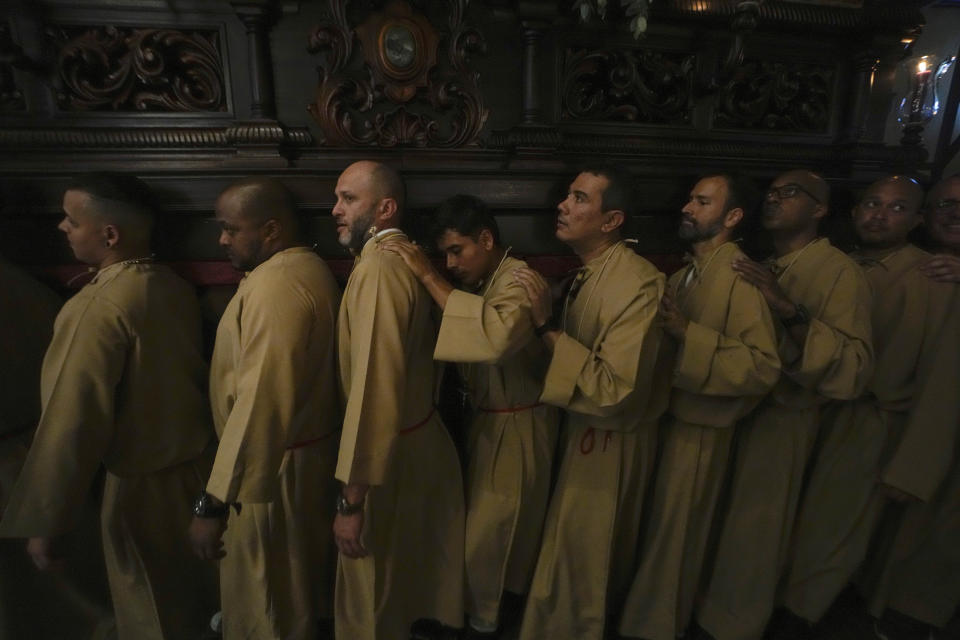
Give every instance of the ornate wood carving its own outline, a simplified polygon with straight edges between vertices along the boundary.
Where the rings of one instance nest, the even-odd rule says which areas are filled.
[[[23,96],[14,74],[13,57],[20,48],[13,43],[8,23],[0,22],[0,52],[3,56],[0,60],[0,112],[10,112],[23,111],[27,108]]]
[[[219,46],[219,32],[211,30],[185,30],[138,28],[111,26],[57,26],[48,28],[47,34],[58,48],[57,68],[60,84],[57,100],[61,109],[72,111],[151,112],[223,112],[227,110],[227,103],[223,67]]]
[[[562,120],[617,120],[633,122],[682,124],[690,121],[691,107],[693,57],[689,55],[660,52],[643,49],[631,50],[605,49],[601,50],[571,49],[565,51],[561,90]]]
[[[718,104],[714,116],[714,126],[720,128],[745,129],[762,129],[819,133],[826,132],[829,124],[833,87],[834,71],[831,67],[807,64],[760,61],[749,61],[738,69],[733,78],[720,89]]]
[[[479,89],[479,74],[471,68],[470,56],[486,51],[482,33],[466,21],[467,0],[451,0],[448,5],[447,29],[439,32],[440,54],[434,66],[429,59],[430,37],[423,37],[423,50],[415,50],[416,60],[409,63],[414,73],[404,74],[402,53],[397,59],[401,65],[392,72],[386,64],[365,62],[355,53],[353,32],[346,14],[347,0],[329,0],[329,18],[313,29],[307,51],[324,56],[318,67],[319,83],[316,100],[307,108],[324,133],[324,144],[334,146],[370,146],[461,147],[475,142],[488,114]],[[360,25],[358,33],[377,33],[376,39],[368,35],[362,39],[363,54],[369,61],[387,45],[381,29]],[[404,9],[394,8],[394,17],[407,15],[408,26],[417,24],[427,33],[422,19],[403,2]],[[389,27],[391,23],[374,14],[369,24]],[[368,51],[375,40],[378,52]]]

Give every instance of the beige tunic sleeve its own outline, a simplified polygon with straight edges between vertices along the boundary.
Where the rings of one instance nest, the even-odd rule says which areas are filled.
[[[615,318],[611,318],[598,332],[600,336],[592,348],[585,346],[566,333],[562,333],[557,341],[544,384],[541,400],[549,404],[580,413],[604,417],[617,414],[625,400],[638,388],[649,386],[650,380],[639,378],[639,373],[653,368],[641,365],[656,359],[659,341],[648,341],[650,331],[660,331],[653,326],[663,287],[663,280],[650,279],[637,288],[632,298]],[[630,283],[620,283],[624,288],[621,295],[628,296]]]
[[[849,268],[841,268],[820,309],[809,309],[812,316],[803,350],[799,350],[785,330],[781,342],[781,354],[783,361],[783,373],[801,386],[827,398],[841,400],[853,399],[861,395],[869,381],[873,365],[870,312],[871,306],[871,294],[869,285],[859,268],[852,262]]]
[[[224,502],[270,502],[276,497],[279,470],[286,448],[296,436],[295,417],[299,404],[297,395],[303,388],[302,380],[309,379],[309,368],[317,365],[309,360],[304,343],[312,331],[324,331],[332,337],[333,326],[323,326],[328,314],[317,314],[303,292],[278,277],[256,283],[244,301],[240,319],[240,353],[236,373],[236,400],[225,422],[207,491]]]
[[[724,334],[696,322],[689,322],[675,374],[674,386],[693,393],[721,396],[762,395],[769,391],[780,377],[780,367],[775,330],[769,308],[759,291],[738,277],[732,288]]]
[[[960,435],[960,394],[957,389],[960,378],[960,295],[954,294],[951,312],[947,314],[944,326],[936,343],[936,351],[922,373],[918,372],[919,382],[918,393],[902,438],[894,454],[881,473],[881,481],[926,501],[933,498],[955,461]]]
[[[4,515],[2,533],[6,536],[49,536],[61,534],[71,529],[114,435],[115,390],[121,381],[129,351],[135,340],[120,309],[103,299],[91,297],[72,300],[64,308],[55,325],[54,336],[44,360],[41,387],[43,411],[33,443]]]
[[[344,483],[374,485],[382,484],[386,476],[396,439],[404,424],[404,397],[406,369],[405,336],[411,328],[416,282],[398,257],[376,251],[358,263],[353,272],[343,304],[348,306],[349,353],[340,353],[341,358],[349,358],[350,381],[342,381],[348,391],[336,477]]]
[[[434,355],[435,360],[454,362],[472,362],[488,364],[497,364],[523,347],[532,337],[529,300],[521,286],[511,281],[500,294],[488,298],[459,291],[451,292],[444,310]],[[500,277],[513,279],[511,275],[506,274]]]

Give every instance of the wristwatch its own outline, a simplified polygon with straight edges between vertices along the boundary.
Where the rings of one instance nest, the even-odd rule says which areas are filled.
[[[194,515],[201,518],[219,519],[227,517],[229,510],[229,505],[225,503],[215,504],[211,495],[204,491],[202,491],[194,503],[193,510]]]
[[[338,514],[346,516],[353,515],[362,511],[364,504],[363,500],[357,504],[353,504],[347,501],[347,499],[341,494],[337,494],[336,505],[336,510]]]
[[[810,320],[810,316],[809,312],[803,304],[795,304],[795,314],[788,318],[780,319],[783,326],[788,328],[796,325],[809,324]]]

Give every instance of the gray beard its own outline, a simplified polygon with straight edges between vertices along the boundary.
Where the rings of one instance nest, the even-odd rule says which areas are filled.
[[[367,238],[367,233],[372,225],[373,221],[373,215],[358,219],[349,228],[349,236],[346,243],[340,242],[346,248],[356,252],[361,250]]]

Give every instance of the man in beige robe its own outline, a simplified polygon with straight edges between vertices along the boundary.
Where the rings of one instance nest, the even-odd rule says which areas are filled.
[[[888,502],[861,581],[872,615],[879,617],[878,630],[892,638],[929,636],[949,622],[960,604],[960,424],[960,400],[957,393],[957,381],[960,377],[960,294],[957,290],[960,274],[952,272],[949,258],[960,259],[960,176],[950,177],[935,185],[928,194],[924,222],[938,256],[915,267],[931,281],[926,287],[918,278],[904,293],[909,299],[928,293],[930,309],[942,310],[946,320],[941,332],[928,344],[924,340],[921,363],[927,363],[925,376],[918,368],[909,419],[902,422],[889,459],[885,461],[880,479],[895,503]],[[897,335],[898,342],[908,339]]]
[[[335,563],[331,529],[336,488],[333,477],[341,412],[336,386],[334,331],[340,291],[327,265],[311,249],[299,243],[296,210],[289,191],[277,180],[252,177],[229,186],[217,199],[215,211],[222,229],[220,241],[236,268],[247,272],[220,320],[211,366],[210,397],[219,445],[204,497],[213,505],[212,514],[197,513],[191,529],[197,554],[207,559],[220,558],[221,595],[224,639],[315,639],[320,618],[332,618],[332,583]],[[237,505],[227,517],[228,505]]]
[[[384,246],[399,253],[443,311],[434,358],[442,361],[457,362],[474,410],[468,445],[466,544],[467,615],[473,637],[494,637],[498,628],[503,592],[525,594],[529,586],[540,545],[558,428],[558,410],[539,401],[548,360],[546,348],[532,331],[529,300],[523,287],[513,277],[513,271],[527,264],[512,257],[500,243],[498,226],[481,199],[460,195],[443,202],[437,210],[433,228],[437,246],[446,258],[446,265],[466,290],[454,289],[415,245],[401,240],[385,241]]]
[[[733,241],[742,220],[752,208],[749,183],[734,175],[709,175],[695,183],[683,212],[678,235],[693,246],[693,262],[670,277],[668,291],[661,302],[660,317],[665,329],[679,344],[668,417],[662,427],[659,461],[654,483],[650,517],[640,549],[640,565],[624,606],[620,624],[620,635],[655,640],[672,640],[683,635],[692,614],[709,533],[712,527],[715,507],[724,482],[735,425],[769,392],[780,376],[776,329],[768,305],[759,290],[732,271],[732,262],[745,256]]]
[[[77,258],[96,268],[92,280],[65,305],[57,317],[53,337],[44,359],[41,380],[42,413],[33,443],[0,524],[0,536],[30,537],[28,550],[41,570],[58,565],[56,537],[72,529],[101,464],[107,469],[101,511],[103,546],[119,638],[132,640],[185,638],[200,633],[215,606],[215,575],[191,555],[188,537],[189,507],[210,464],[204,452],[212,440],[203,388],[206,368],[202,358],[199,304],[191,287],[165,266],[154,264],[149,255],[152,199],[142,182],[131,177],[103,174],[80,177],[65,191],[61,226]]]
[[[518,269],[514,274],[531,296],[533,325],[552,354],[540,400],[566,411],[566,439],[555,490],[550,502],[543,540],[521,627],[521,639],[601,640],[610,615],[617,611],[632,576],[646,484],[655,455],[657,422],[668,401],[670,379],[657,368],[662,332],[656,322],[657,308],[665,288],[665,276],[621,241],[619,232],[633,201],[630,178],[614,167],[603,167],[582,171],[570,185],[568,197],[558,205],[556,237],[570,245],[584,264],[566,296],[563,313],[554,324],[548,285],[530,269]]]
[[[781,326],[779,353],[783,372],[772,392],[744,424],[734,466],[729,505],[720,532],[711,579],[697,614],[697,622],[717,640],[759,640],[773,609],[777,586],[788,559],[788,548],[807,463],[817,437],[821,407],[831,401],[848,401],[861,395],[872,371],[869,285],[858,265],[817,235],[818,222],[827,214],[829,188],[820,176],[804,170],[791,170],[776,178],[766,193],[761,223],[772,234],[775,250],[773,265],[760,265],[743,257],[732,264],[736,273],[759,288]]]
[[[397,172],[379,163],[364,161],[352,164],[338,177],[334,215],[340,244],[359,254],[345,289],[339,319],[339,369],[346,403],[336,476],[343,484],[334,525],[334,537],[340,551],[336,587],[336,637],[354,640],[390,640],[410,638],[412,624],[419,621],[417,635],[451,636],[463,624],[464,510],[462,483],[457,451],[434,407],[435,381],[433,354],[436,334],[432,298],[400,256],[383,249],[384,240],[404,234],[398,229],[406,190]]]
[[[916,402],[925,396],[922,385],[945,377],[931,368],[950,322],[947,314],[956,295],[956,285],[931,281],[919,270],[932,256],[908,243],[908,235],[921,221],[922,187],[909,177],[889,176],[869,186],[852,214],[862,248],[851,256],[861,264],[873,290],[872,326],[876,363],[867,394],[833,414],[810,476],[797,523],[792,563],[784,594],[784,603],[789,615],[810,624],[818,622],[866,556],[870,536],[886,496],[909,496],[928,501],[933,491],[926,464],[910,468],[900,463],[884,469],[885,459],[895,460],[898,443],[912,441],[915,436],[904,431],[908,426],[950,431],[955,428],[937,417],[951,412]],[[804,629],[796,620],[792,626]]]

